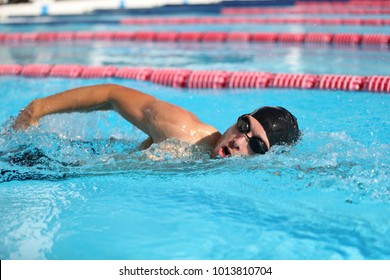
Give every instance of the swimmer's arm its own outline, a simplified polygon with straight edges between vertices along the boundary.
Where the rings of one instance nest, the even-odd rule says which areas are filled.
[[[32,125],[38,125],[39,119],[44,116],[57,113],[86,112],[100,110],[114,110],[121,114],[126,119],[138,127],[146,133],[149,134],[147,130],[148,126],[144,121],[144,113],[145,109],[155,98],[151,96],[132,89],[112,84],[99,85],[76,88],[43,98],[40,98],[33,101],[23,110],[19,114],[15,121],[14,127],[16,130],[21,129],[25,129]]]

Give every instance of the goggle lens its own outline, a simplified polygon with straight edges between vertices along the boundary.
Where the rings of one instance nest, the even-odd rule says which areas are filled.
[[[238,130],[242,133],[244,133],[249,142],[250,147],[254,153],[265,154],[268,150],[266,145],[265,144],[260,138],[256,137],[250,137],[246,134],[250,131],[250,123],[247,115],[243,115],[238,118],[237,123]]]

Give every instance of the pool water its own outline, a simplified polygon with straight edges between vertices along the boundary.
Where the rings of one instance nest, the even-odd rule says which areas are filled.
[[[0,58],[3,64],[19,63],[24,64],[72,64],[95,65],[114,65],[120,67],[132,66],[137,67],[168,68],[182,68],[194,70],[264,71],[275,73],[296,73],[362,75],[389,75],[388,61],[390,61],[390,53],[387,48],[380,48],[376,47],[363,49],[359,47],[347,46],[332,47],[324,45],[233,43],[166,43],[148,42],[144,43],[136,42],[102,42],[81,42],[31,43],[7,43],[0,46]]]
[[[0,94],[2,102],[0,144],[0,259],[390,259],[390,253],[390,115],[390,100],[388,95],[363,92],[276,89],[214,90],[175,89],[138,81],[115,79],[81,79],[0,77]],[[288,108],[298,119],[304,137],[293,147],[273,147],[272,152],[260,156],[211,160],[195,147],[173,140],[157,145],[146,151],[137,151],[136,147],[147,136],[111,112],[102,113],[53,115],[42,119],[40,126],[21,132],[11,130],[12,118],[33,99],[76,87],[100,83],[117,83],[143,91],[192,111],[203,121],[213,125],[222,132],[235,121],[240,114],[250,112],[261,105],[278,105]],[[0,44],[2,63],[76,63],[90,65],[146,66],[170,68],[241,70],[299,73],[332,73],[366,75],[388,75],[388,49],[374,50],[307,46],[202,44],[195,45],[146,43],[122,45],[111,43],[74,42],[65,46],[58,43],[29,45]],[[164,146],[176,146],[168,153]]]

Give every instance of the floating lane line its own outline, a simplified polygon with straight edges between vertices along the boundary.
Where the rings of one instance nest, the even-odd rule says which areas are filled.
[[[108,31],[104,32],[84,31],[68,32],[39,32],[17,33],[0,33],[0,43],[15,42],[39,42],[70,41],[96,41],[100,40],[117,41],[144,41],[167,42],[219,42],[228,43],[236,41],[240,42],[267,43],[316,43],[323,44],[362,45],[379,45],[387,48],[390,43],[390,35],[386,34],[370,34],[348,33],[304,33],[246,32],[155,32],[151,31],[125,32]]]
[[[390,25],[390,19],[386,18],[323,18],[319,17],[315,18],[297,18],[275,17],[266,18],[244,17],[174,17],[170,18],[164,17],[152,17],[150,18],[127,18],[120,20],[120,24],[127,25],[183,25],[181,24],[190,25],[205,25],[222,24],[226,25],[231,24],[280,24],[289,24],[312,25],[344,25],[379,26],[385,26]]]
[[[0,64],[0,76],[20,76],[36,78],[52,77],[75,78],[81,78],[85,79],[96,78],[109,78],[130,79],[146,81],[165,86],[179,88],[207,88],[220,89],[251,88],[279,88],[302,89],[337,90],[350,91],[364,91],[390,94],[390,76],[364,76],[316,74],[299,74],[279,73],[232,71],[175,69],[162,69],[104,66],[62,65],[32,64],[23,65],[15,64]]]

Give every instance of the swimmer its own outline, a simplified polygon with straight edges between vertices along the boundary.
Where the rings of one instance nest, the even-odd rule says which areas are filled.
[[[33,125],[38,125],[40,118],[47,115],[59,113],[82,112],[88,112],[102,110],[114,110],[131,123],[148,135],[147,139],[141,143],[140,149],[147,149],[154,143],[160,143],[168,139],[175,139],[199,146],[210,154],[210,158],[253,155],[264,154],[274,145],[294,144],[299,138],[299,130],[297,120],[290,112],[281,107],[273,107],[267,106],[259,108],[253,112],[241,115],[236,122],[222,134],[214,127],[202,122],[192,113],[182,108],[133,89],[113,84],[100,84],[102,85],[87,86],[73,89],[46,97],[33,100],[26,108],[20,111],[13,126],[15,130],[23,130]]]

